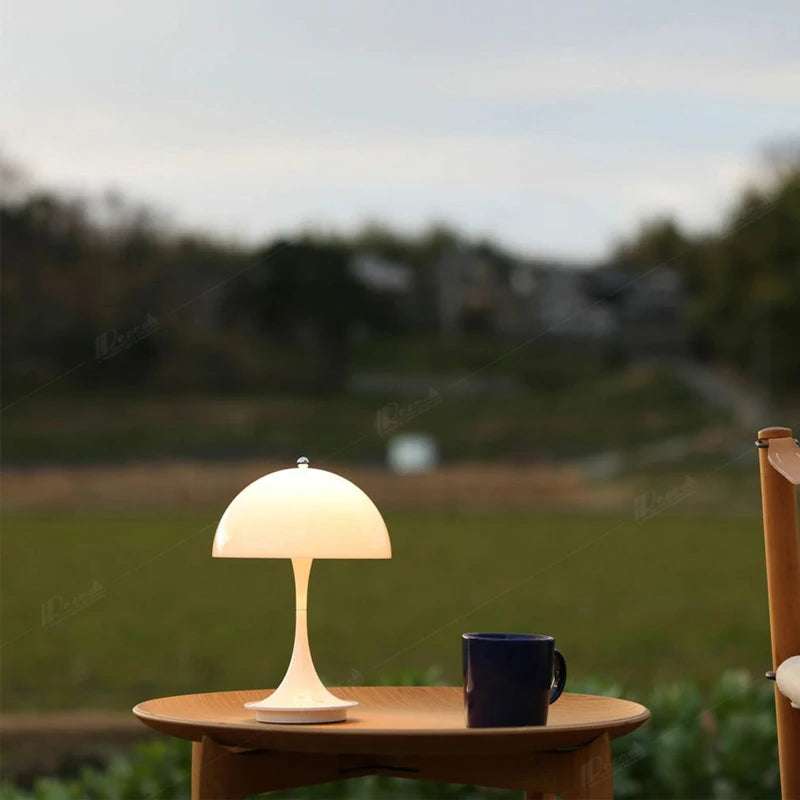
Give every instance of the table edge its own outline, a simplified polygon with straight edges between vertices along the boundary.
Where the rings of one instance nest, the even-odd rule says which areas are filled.
[[[611,739],[615,737],[613,732],[623,727],[628,731],[639,727],[650,719],[651,713],[647,707],[637,701],[605,695],[594,695],[582,693],[564,693],[574,696],[592,698],[605,698],[624,701],[638,707],[640,712],[632,716],[614,718],[601,723],[585,725],[578,724],[451,729],[428,729],[424,728],[369,730],[331,724],[329,732],[324,726],[286,725],[259,723],[260,728],[246,727],[235,723],[194,721],[183,718],[155,715],[140,708],[144,703],[182,697],[195,697],[207,694],[222,694],[243,691],[270,691],[266,690],[230,690],[219,692],[195,693],[148,699],[137,704],[131,709],[134,716],[149,727],[150,721],[197,729],[206,726],[241,731],[285,732],[300,735],[363,737],[420,737],[443,738],[458,736],[480,736],[497,737],[530,736],[533,731],[540,733],[546,731],[553,734],[575,732],[591,729],[608,732]],[[461,687],[388,687],[345,687],[350,688],[432,688],[461,689]],[[199,741],[190,737],[174,736],[189,741]]]

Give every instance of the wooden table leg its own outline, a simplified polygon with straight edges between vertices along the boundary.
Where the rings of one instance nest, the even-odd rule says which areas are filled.
[[[206,736],[199,742],[192,742],[192,769],[191,792],[192,800],[241,800],[254,793],[255,787],[264,782],[264,776],[255,776],[252,769],[248,769],[248,762],[236,756],[235,751],[220,745]],[[269,776],[267,776],[265,790],[269,789]]]
[[[192,800],[240,800],[264,792],[323,783],[371,773],[357,758],[321,754],[283,753],[268,751],[254,751],[227,747],[218,744],[206,736],[199,742],[193,742],[191,792]]]
[[[201,742],[192,742],[191,800],[208,800],[225,797],[231,800],[246,795],[236,793],[234,787],[230,786],[227,753],[224,748],[220,748],[210,739],[204,736]]]
[[[564,800],[613,800],[613,769],[609,735],[605,733],[577,752],[573,787],[561,793]]]

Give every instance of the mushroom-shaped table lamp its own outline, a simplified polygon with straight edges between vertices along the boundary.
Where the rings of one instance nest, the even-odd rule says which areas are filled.
[[[313,723],[342,721],[356,702],[337,698],[325,688],[317,674],[310,653],[307,628],[307,589],[313,558],[391,558],[391,547],[387,529],[379,511],[367,495],[350,481],[329,471],[310,468],[307,458],[299,458],[296,468],[285,469],[265,475],[247,486],[236,496],[224,513],[215,534],[212,552],[213,557],[256,558],[291,558],[293,567],[296,595],[296,623],[293,651],[288,669],[278,688],[265,699],[244,706],[256,711],[258,721],[276,723]]]

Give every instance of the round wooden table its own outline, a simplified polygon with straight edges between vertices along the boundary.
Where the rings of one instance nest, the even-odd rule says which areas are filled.
[[[612,798],[611,739],[634,730],[649,718],[649,711],[640,704],[618,698],[566,693],[550,708],[547,726],[473,729],[465,727],[462,690],[455,687],[340,687],[332,690],[337,696],[358,701],[347,722],[326,724],[284,725],[256,722],[255,713],[244,708],[244,703],[265,698],[271,690],[257,690],[186,695],[149,700],[136,706],[132,712],[147,725],[169,735],[193,741],[192,798],[243,798],[257,793],[372,774],[525,790],[527,798],[538,798],[557,793],[566,798]]]

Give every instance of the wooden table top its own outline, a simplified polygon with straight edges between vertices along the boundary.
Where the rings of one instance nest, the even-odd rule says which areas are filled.
[[[336,753],[343,754],[450,753],[535,752],[584,745],[605,732],[612,738],[626,734],[643,724],[651,716],[647,708],[635,702],[610,697],[565,693],[550,708],[547,726],[503,728],[466,728],[461,687],[341,687],[330,689],[339,697],[358,701],[345,723],[287,725],[256,722],[255,712],[243,708],[244,703],[263,699],[273,690],[249,690],[175,696],[146,701],[137,705],[132,711],[144,724],[171,736],[198,741],[205,735],[220,744],[235,747],[311,753]]]

